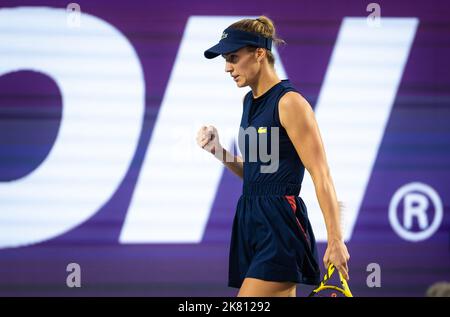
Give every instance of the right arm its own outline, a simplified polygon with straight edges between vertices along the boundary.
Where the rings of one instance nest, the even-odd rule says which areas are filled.
[[[202,126],[197,134],[197,144],[205,150],[212,154],[220,161],[231,171],[242,179],[243,177],[243,159],[239,156],[235,156],[221,146],[219,139],[218,133],[216,128],[212,126]]]
[[[223,157],[228,159],[221,160],[224,165],[231,171],[242,179],[243,179],[243,162],[242,157],[238,156],[234,156],[229,152],[227,150],[223,149],[224,154]],[[227,158],[232,158],[230,159]]]
[[[198,132],[197,137],[197,141],[198,145],[204,149],[212,154],[220,161],[231,171],[236,175],[242,179],[243,179],[243,159],[239,156],[235,156],[221,146],[217,129],[213,126],[202,126]],[[242,102],[245,103],[245,95]]]

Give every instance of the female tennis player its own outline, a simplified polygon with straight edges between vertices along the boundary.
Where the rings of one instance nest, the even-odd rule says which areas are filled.
[[[250,86],[251,90],[244,97],[239,142],[242,157],[234,155],[222,147],[217,129],[213,126],[202,126],[197,135],[197,143],[224,163],[227,168],[243,179],[243,192],[238,202],[234,219],[230,245],[228,286],[239,288],[238,296],[296,296],[297,283],[316,285],[320,282],[320,272],[315,239],[303,200],[299,195],[305,167],[311,175],[327,229],[327,247],[323,260],[326,269],[332,263],[347,280],[349,253],[344,243],[340,225],[340,210],[317,123],[311,106],[293,86],[289,80],[280,80],[274,69],[274,57],[271,51],[272,43],[278,44],[283,41],[276,37],[273,22],[264,15],[256,19],[244,19],[234,23],[224,30],[219,43],[204,52],[205,57],[209,59],[222,55],[225,60],[225,71],[230,74],[238,87]],[[267,165],[267,159],[253,158],[250,152],[260,153],[260,147],[269,143],[270,156],[275,157],[272,168],[264,170]],[[262,138],[275,141],[261,142]]]

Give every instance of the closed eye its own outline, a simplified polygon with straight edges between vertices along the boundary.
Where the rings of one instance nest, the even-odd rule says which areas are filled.
[[[228,54],[226,55],[222,55],[222,57],[227,61],[225,62],[233,63],[233,64],[237,63],[238,59],[238,55],[234,54]]]

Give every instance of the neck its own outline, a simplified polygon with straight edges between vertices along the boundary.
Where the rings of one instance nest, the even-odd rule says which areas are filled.
[[[254,99],[255,98],[257,98],[262,95],[275,85],[280,82],[280,80],[272,66],[268,65],[267,67],[262,67],[259,75],[254,83],[249,85],[251,87]]]

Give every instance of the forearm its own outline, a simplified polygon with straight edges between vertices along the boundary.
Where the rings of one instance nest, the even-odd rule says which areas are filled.
[[[323,214],[326,226],[327,231],[328,241],[333,240],[342,240],[343,238],[341,230],[341,225],[340,221],[341,219],[340,211],[333,182],[331,176],[327,175],[314,182],[316,194],[319,204]]]
[[[241,157],[233,155],[228,151],[227,150],[222,148],[222,154],[220,154],[220,152],[215,154],[215,157],[220,161],[231,171],[235,174],[242,179],[243,177],[243,161]]]
[[[343,240],[341,229],[339,204],[337,200],[335,190],[331,176],[330,177],[328,172],[326,177],[321,177],[319,181],[314,182],[317,196],[325,221],[327,229],[327,240],[328,244],[323,258],[324,266],[325,268],[332,264],[336,267],[347,281],[349,278],[349,273],[347,262],[350,258],[350,256]]]

